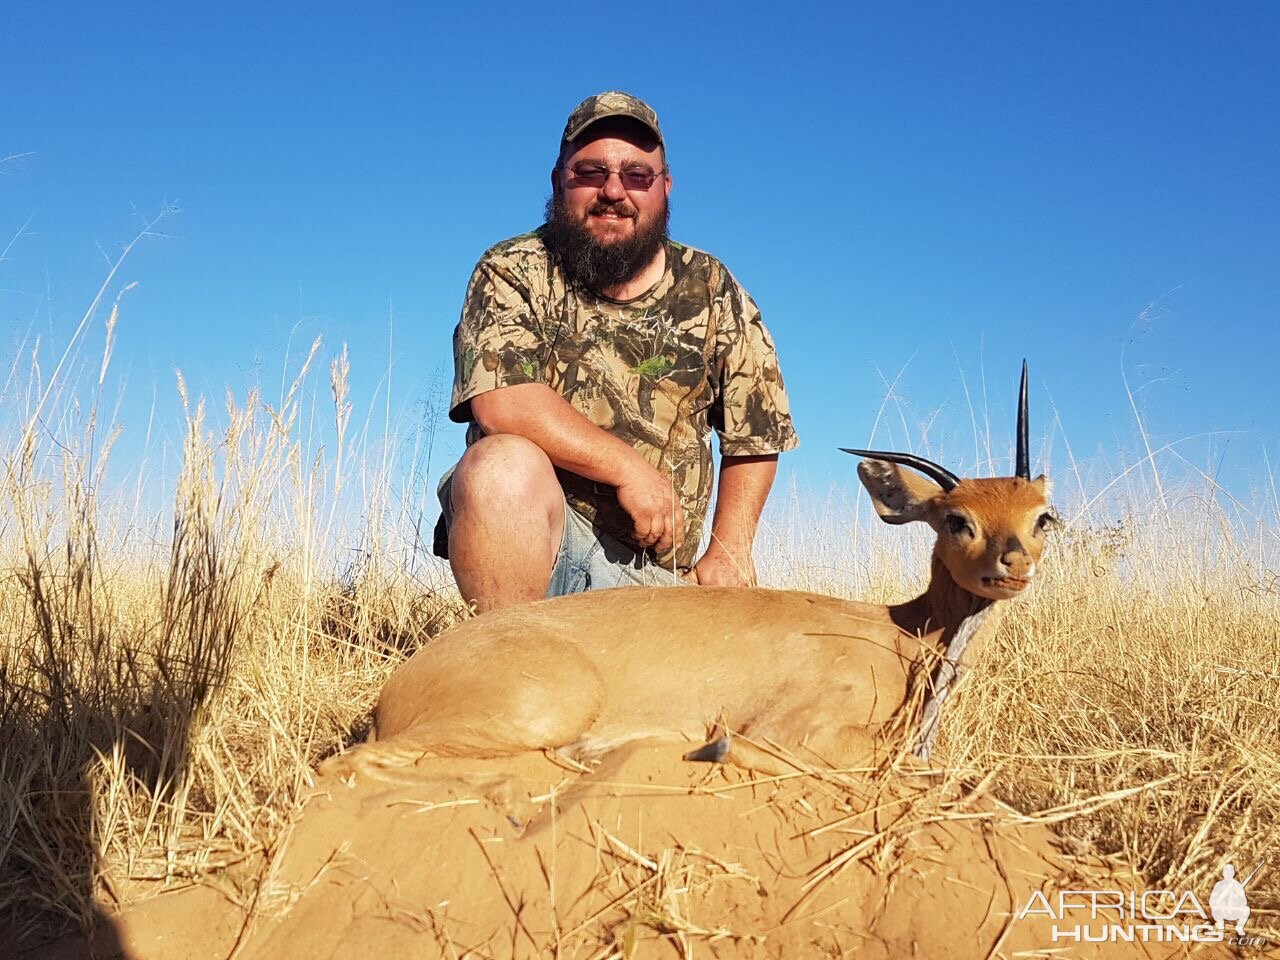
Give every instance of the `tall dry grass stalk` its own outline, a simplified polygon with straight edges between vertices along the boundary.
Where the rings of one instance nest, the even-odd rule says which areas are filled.
[[[424,510],[404,491],[402,459],[365,427],[353,436],[345,350],[330,366],[331,423],[319,429],[310,413],[319,402],[309,380],[319,342],[276,402],[228,396],[217,425],[178,381],[185,426],[180,472],[160,514],[137,507],[146,497],[105,484],[114,433],[96,420],[117,316],[113,307],[100,356],[90,365],[78,353],[93,310],[46,382],[34,351],[26,374],[11,373],[6,395],[23,398],[0,450],[0,555],[5,573],[0,588],[0,943],[33,943],[59,923],[92,927],[99,909],[134,896],[139,885],[213,877],[232,895],[252,896],[256,862],[274,845],[319,757],[359,735],[381,684],[402,657],[461,613],[446,568],[424,556]],[[1052,544],[1035,594],[1010,611],[998,643],[951,704],[939,745],[957,767],[980,776],[995,769],[999,795],[1024,811],[1067,806],[1084,812],[1060,825],[1066,836],[1125,856],[1156,884],[1205,886],[1227,856],[1246,869],[1276,854],[1280,783],[1275,719],[1280,713],[1280,593],[1274,520],[1228,518],[1217,492],[1178,500],[1165,476],[1162,502],[1125,483],[1128,501],[1080,502],[1072,526]],[[885,528],[843,493],[824,500],[792,494],[761,537],[761,571],[767,583],[879,600],[902,599],[923,584],[928,531]],[[1280,866],[1264,866],[1250,891],[1256,918],[1275,929],[1280,902]]]

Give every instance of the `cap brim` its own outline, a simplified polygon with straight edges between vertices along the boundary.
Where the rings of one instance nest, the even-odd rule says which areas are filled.
[[[596,124],[607,119],[622,118],[633,121],[652,133],[659,144],[665,146],[661,132],[649,123],[633,114],[623,111],[619,111],[595,116],[565,134],[561,143],[569,143],[579,138],[587,129]]]

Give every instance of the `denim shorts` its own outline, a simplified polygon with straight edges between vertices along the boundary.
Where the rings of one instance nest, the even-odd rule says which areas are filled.
[[[599,589],[624,586],[670,586],[693,585],[678,573],[655,563],[644,551],[638,551],[596,527],[566,502],[564,506],[564,528],[546,594],[547,598]],[[438,493],[446,525],[452,524],[451,469],[441,480]]]
[[[566,502],[564,531],[547,592],[548,597],[619,586],[659,586],[690,585],[679,574],[656,563],[645,552],[639,552],[596,527]]]

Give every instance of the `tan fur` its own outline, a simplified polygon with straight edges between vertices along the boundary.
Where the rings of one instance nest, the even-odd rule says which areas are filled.
[[[874,738],[905,704],[916,664],[941,651],[964,618],[1026,587],[1011,588],[1007,579],[1031,580],[1043,549],[1046,480],[967,479],[949,493],[893,464],[865,459],[858,471],[886,521],[922,520],[938,531],[931,582],[923,595],[895,607],[867,604],[796,591],[716,587],[606,590],[536,602],[466,620],[428,644],[394,674],[383,689],[376,713],[377,736],[385,758],[421,755],[488,757],[542,749],[579,757],[598,755],[626,742],[655,736],[696,743],[712,735],[718,723],[761,746],[777,745],[806,758],[847,766],[866,761]],[[738,762],[766,768],[769,751],[736,749]],[[962,516],[972,531],[953,532],[948,517]],[[983,620],[979,642],[994,630],[995,616]],[[970,641],[966,660],[983,644]]]

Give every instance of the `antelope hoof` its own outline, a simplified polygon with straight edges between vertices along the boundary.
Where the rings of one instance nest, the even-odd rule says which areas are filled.
[[[731,736],[727,733],[682,756],[685,761],[718,763],[723,762],[733,744]]]

